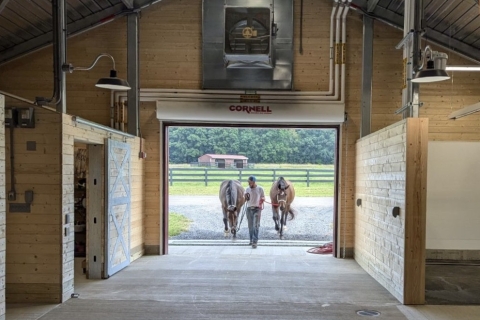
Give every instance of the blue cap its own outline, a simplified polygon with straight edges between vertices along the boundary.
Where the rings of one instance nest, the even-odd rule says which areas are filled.
[[[256,182],[256,177],[255,176],[251,176],[247,179],[250,181]]]

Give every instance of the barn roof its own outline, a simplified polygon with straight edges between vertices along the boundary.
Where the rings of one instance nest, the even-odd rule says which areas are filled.
[[[0,0],[0,64],[4,63],[44,47],[52,43],[53,39],[51,0],[31,0],[23,6],[20,1]],[[441,45],[480,63],[480,21],[478,0],[424,0],[425,22],[425,29],[429,42]],[[65,0],[67,5],[67,30],[70,37],[123,16],[131,12],[137,12],[158,3],[162,0]],[[370,16],[395,27],[403,28],[405,0],[352,0],[352,7]]]
[[[240,155],[234,155],[216,154],[206,154],[203,156],[209,156],[210,158],[217,159],[226,159],[243,160],[248,160],[248,157],[247,157]]]

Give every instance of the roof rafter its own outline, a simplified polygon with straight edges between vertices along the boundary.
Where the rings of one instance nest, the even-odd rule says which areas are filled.
[[[370,12],[374,11],[374,10],[377,5],[379,1],[380,0],[368,0],[367,7],[367,11]]]
[[[0,13],[2,12],[7,5],[9,1],[10,0],[0,0]]]
[[[126,9],[133,9],[134,7],[134,0],[122,0],[123,4],[128,8]]]
[[[124,7],[122,3],[101,11],[84,18],[68,24],[67,26],[68,32],[68,37],[78,34],[87,29],[113,21],[116,17],[117,13],[121,12]],[[52,44],[53,38],[53,30],[40,36],[19,44],[0,53],[1,58],[0,65],[12,60],[23,56],[29,53],[35,52]]]

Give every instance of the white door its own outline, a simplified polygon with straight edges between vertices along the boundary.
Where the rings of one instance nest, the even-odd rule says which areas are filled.
[[[107,139],[106,144],[107,155],[106,160],[106,221],[105,225],[106,229],[106,260],[105,277],[107,278],[129,265],[130,261],[130,214],[131,207],[130,170],[130,146],[122,142]]]

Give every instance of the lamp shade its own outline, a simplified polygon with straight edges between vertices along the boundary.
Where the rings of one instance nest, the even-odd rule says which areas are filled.
[[[96,87],[114,90],[130,90],[131,88],[127,81],[117,77],[116,70],[111,70],[110,73],[110,77],[104,78],[100,78],[97,83]]]
[[[445,70],[433,69],[427,69],[416,73],[414,77],[411,81],[415,83],[424,83],[441,81],[450,79],[450,77]]]

